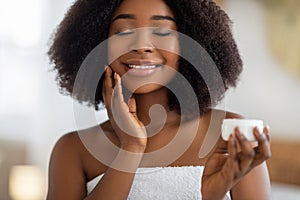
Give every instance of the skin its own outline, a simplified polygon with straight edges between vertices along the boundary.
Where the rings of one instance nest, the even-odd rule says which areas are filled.
[[[76,132],[69,133],[60,138],[53,150],[51,157],[49,169],[49,181],[48,200],[81,199],[127,199],[137,168],[144,167],[160,166],[160,163],[145,159],[142,154],[160,149],[169,143],[175,136],[179,127],[181,117],[177,112],[168,110],[167,89],[159,84],[148,84],[138,88],[128,102],[124,101],[121,84],[124,84],[130,91],[140,78],[129,76],[126,80],[126,71],[123,64],[127,59],[154,59],[169,67],[160,69],[160,73],[155,73],[145,79],[165,80],[165,84],[175,76],[168,69],[178,70],[178,54],[156,48],[152,39],[159,36],[140,32],[138,41],[130,39],[131,35],[127,35],[128,39],[121,43],[121,38],[109,40],[109,58],[111,62],[110,66],[106,68],[106,73],[103,88],[103,95],[109,119],[100,125],[105,134],[120,150],[115,154],[110,154],[111,165],[108,166],[93,157],[84,146]],[[210,153],[205,158],[199,158],[198,154],[210,124],[211,116],[211,110],[198,119],[192,120],[182,126],[187,132],[190,125],[199,125],[196,135],[192,143],[181,156],[167,166],[205,165],[205,169],[203,174],[201,191],[203,199],[212,200],[223,199],[227,191],[230,191],[232,199],[250,200],[255,199],[270,199],[270,184],[265,162],[270,156],[270,141],[269,130],[266,126],[262,134],[255,128],[253,132],[258,142],[254,144],[248,141],[237,128],[227,143],[220,138]],[[160,27],[176,31],[176,25],[175,21],[163,19],[157,20],[150,19],[155,15],[174,17],[171,11],[162,0],[125,0],[113,15],[113,19],[121,14],[131,14],[135,19],[119,18],[111,23],[109,34],[113,36],[119,31],[128,31],[127,28]],[[159,119],[153,122],[148,115],[150,107],[155,104],[160,104],[166,111],[166,121],[162,129],[152,137],[147,137],[148,133],[145,126],[151,123],[158,123]],[[86,194],[86,183],[104,172],[103,178],[89,195]],[[171,35],[168,41],[173,52],[178,52],[178,40],[176,35]],[[226,118],[243,118],[242,116],[232,113],[219,110],[214,110],[218,113],[225,113]],[[88,135],[98,134],[98,125],[82,131]],[[125,172],[117,169],[127,164],[131,172]],[[221,123],[214,128],[214,132],[220,132]],[[130,156],[126,151],[135,153],[139,156]],[[118,118],[113,114],[113,110],[118,111]],[[98,144],[100,152],[102,144]],[[158,161],[163,158],[157,157]],[[121,44],[116,48],[116,44]]]

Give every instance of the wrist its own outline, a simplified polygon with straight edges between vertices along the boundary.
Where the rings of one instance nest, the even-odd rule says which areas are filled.
[[[139,166],[142,160],[143,156],[143,152],[137,150],[136,148],[126,147],[125,149],[121,148],[118,153],[114,160],[111,164],[110,167],[118,170],[119,171],[134,173]]]
[[[144,153],[146,148],[146,145],[142,144],[133,144],[125,143],[127,144],[122,144],[121,147],[121,149],[127,151],[135,153]]]

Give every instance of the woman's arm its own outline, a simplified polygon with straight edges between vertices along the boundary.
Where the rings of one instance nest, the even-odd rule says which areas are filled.
[[[69,199],[76,200],[80,200],[84,199],[86,191],[85,190],[85,182],[86,182],[82,164],[80,157],[80,148],[78,148],[78,141],[80,142],[75,133],[69,133],[60,138],[56,144],[52,152],[50,160],[49,169],[48,192],[47,196],[47,200],[64,200]]]
[[[70,199],[74,200],[105,199],[115,200],[127,199],[135,174],[135,172],[141,160],[143,148],[138,148],[135,146],[127,146],[122,149],[115,158],[109,168],[104,166],[100,167],[106,168],[104,175],[91,193],[87,197],[86,190],[86,180],[82,160],[80,157],[80,150],[83,146],[80,146],[80,140],[76,134],[77,133],[70,133],[62,137],[55,146],[51,156],[49,168],[49,183],[47,200],[63,200]],[[129,152],[135,152],[135,154],[127,153]],[[115,170],[120,169],[122,170]]]
[[[233,200],[237,200],[241,199],[246,200],[267,200],[271,199],[271,189],[268,171],[267,167],[265,162],[260,165],[256,167],[253,169],[231,189],[231,196]]]
[[[136,171],[141,161],[143,153],[145,149],[138,149],[135,147],[129,147],[125,149],[121,149],[116,157],[97,185],[93,190],[90,195],[88,195],[84,200],[92,200],[97,199],[102,200],[126,200],[130,191]],[[136,152],[133,154],[128,152]]]
[[[119,75],[115,73],[112,79],[113,72],[110,67],[107,67],[103,87],[103,96],[110,122],[120,142],[120,150],[106,171],[105,169],[104,175],[90,195],[86,196],[85,174],[80,152],[81,147],[77,144],[82,144],[76,134],[69,134],[61,138],[56,145],[54,149],[51,157],[49,173],[49,187],[48,200],[64,200],[68,199],[77,200],[81,199],[114,200],[127,199],[136,171],[140,163],[147,144],[147,135],[145,127],[137,117],[136,112],[136,105],[134,97],[130,98],[128,104],[124,102],[121,84],[121,79]],[[118,113],[113,114],[113,110]]]
[[[136,114],[136,103],[134,97],[129,98],[128,104],[124,102],[124,100],[121,83],[121,77],[115,72],[113,77],[113,70],[108,66],[106,69],[105,78],[103,86],[103,92],[104,102],[107,109],[107,113],[113,128],[120,142],[120,151],[105,173],[101,180],[90,195],[85,199],[107,199],[114,200],[127,199],[136,171],[140,163],[147,144],[147,135],[146,130],[142,122],[138,118]],[[118,113],[114,114],[113,110]]]

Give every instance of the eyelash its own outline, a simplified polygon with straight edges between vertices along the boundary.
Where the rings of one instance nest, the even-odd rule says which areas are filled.
[[[129,33],[127,29],[126,31],[117,31],[116,30],[115,35],[121,36],[126,35],[128,35],[134,32],[130,31]]]
[[[131,31],[125,30],[127,31],[117,31],[116,30],[115,35],[120,36],[130,35],[131,34],[135,32]],[[156,32],[158,30],[153,30],[153,31],[152,33],[159,36],[168,36],[172,34],[172,31],[169,31],[164,33]]]
[[[152,32],[155,34],[159,36],[167,36],[171,35],[172,32],[170,31],[168,32],[162,33],[156,32]]]

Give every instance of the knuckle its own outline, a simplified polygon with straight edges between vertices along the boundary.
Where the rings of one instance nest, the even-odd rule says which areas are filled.
[[[253,159],[255,156],[255,151],[253,150],[246,152],[245,157],[249,159]]]
[[[111,109],[110,106],[106,105],[106,109],[108,113],[111,113]]]
[[[237,172],[237,170],[234,174],[233,179],[235,180],[239,179],[242,175],[241,176],[241,172]]]
[[[269,134],[267,134],[266,137],[268,142],[272,141],[271,140],[271,138]]]
[[[112,99],[112,101],[114,104],[118,103],[118,97],[114,95]]]
[[[244,134],[241,134],[239,137],[241,142],[247,142],[247,139]]]
[[[112,90],[112,95],[113,97],[117,97],[118,95],[119,94],[115,91],[117,90]]]
[[[264,159],[266,160],[270,158],[271,158],[271,152],[269,150],[268,152],[264,154]]]
[[[259,134],[259,139],[262,143],[263,142],[267,141],[267,139],[265,135],[263,134]]]

